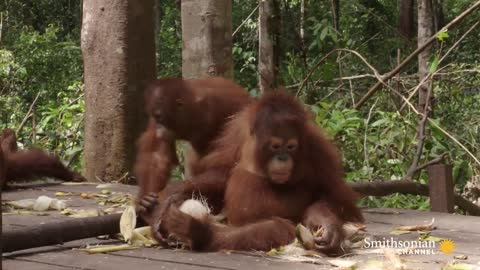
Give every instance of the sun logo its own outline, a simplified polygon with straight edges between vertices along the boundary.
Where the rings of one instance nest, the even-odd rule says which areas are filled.
[[[441,242],[439,247],[442,252],[446,254],[452,253],[454,251],[455,247],[455,243],[451,240],[447,239],[442,241]]]

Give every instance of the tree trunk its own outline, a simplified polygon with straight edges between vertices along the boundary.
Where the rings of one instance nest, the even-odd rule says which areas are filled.
[[[306,12],[305,8],[307,4],[308,0],[301,0],[300,7],[300,29],[299,33],[300,39],[300,51],[302,62],[302,68],[303,70],[302,77],[305,77],[305,73],[307,72],[307,52],[305,40],[305,24]],[[282,16],[278,19],[283,21]],[[279,35],[281,33],[280,29],[279,31]]]
[[[339,23],[340,17],[340,0],[331,0],[332,12],[333,21],[334,29],[338,32],[340,32],[340,27]]]
[[[305,1],[307,0],[301,0],[300,13],[300,36],[302,49],[304,49],[305,42],[304,37],[305,39]]]
[[[159,33],[160,32],[162,19],[164,14],[163,13],[163,9],[162,5],[161,0],[154,0],[154,15],[153,13],[154,19],[154,36],[156,37]]]
[[[6,182],[6,162],[2,149],[1,145],[0,147],[0,202],[3,201],[2,198],[2,191],[3,187]],[[3,234],[3,223],[2,219],[3,215],[2,209],[2,205],[0,205],[0,239],[2,239],[2,243],[4,241]],[[2,254],[2,245],[0,245],[0,254]],[[0,270],[2,270],[2,263],[0,260]]]
[[[433,34],[433,9],[431,4],[431,0],[418,0],[418,38],[417,42],[418,46],[420,46],[425,43]],[[418,69],[419,81],[422,81],[427,75],[429,71],[429,61],[431,54],[431,45],[430,45],[418,54]],[[419,88],[419,111],[423,112],[426,103],[427,93],[430,86],[431,88],[431,82],[426,82]],[[433,97],[433,92],[430,96],[431,100]]]
[[[432,5],[434,12],[434,26],[435,32],[438,32],[445,24],[445,22],[443,10],[443,0],[430,0],[432,1]]]
[[[409,40],[411,40],[414,36],[414,4],[414,0],[399,0],[399,31],[401,35]]]
[[[279,58],[279,19],[278,4],[277,0],[260,0],[259,9],[259,53],[258,57],[259,81],[259,89],[262,94],[277,87],[277,82]]]
[[[181,1],[182,35],[183,40],[182,61],[182,69],[183,77],[187,79],[192,79],[207,76],[221,76],[229,78],[233,78],[232,39],[232,4],[231,0],[198,0],[194,1]]]
[[[142,129],[145,121],[139,121],[143,118],[142,106],[144,84],[155,77],[155,55],[153,23],[153,0],[136,1],[132,0],[83,0],[83,17],[81,37],[81,42],[84,64],[85,96],[86,109],[85,122],[84,172],[86,178],[93,181],[97,178],[108,181],[118,180],[131,169],[134,156],[134,144],[136,137]]]

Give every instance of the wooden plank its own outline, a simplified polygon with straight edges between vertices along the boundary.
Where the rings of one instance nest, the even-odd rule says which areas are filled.
[[[88,238],[79,240],[71,241],[62,245],[57,245],[41,247],[34,248],[16,251],[8,253],[4,253],[3,256],[7,258],[23,257],[41,253],[56,252],[81,248],[83,248],[88,245],[96,246],[97,245],[116,245],[125,243],[120,240],[116,239],[112,239],[102,240],[95,238]]]
[[[35,199],[42,195],[65,200],[67,204],[67,207],[75,209],[90,209],[107,208],[111,205],[99,206],[98,201],[94,198],[84,199],[78,195],[84,192],[89,193],[98,193],[102,190],[94,188],[96,186],[61,186],[59,185],[46,188],[9,191],[2,194],[2,200],[7,201],[26,199]],[[51,211],[42,212],[22,215],[18,214],[5,214],[2,226],[3,230],[7,230],[24,227],[34,224],[41,224],[54,223],[65,220],[71,219],[71,218],[61,214],[60,211],[51,210]],[[123,192],[126,190],[132,189],[131,186],[123,185],[112,185],[112,191]],[[69,196],[56,197],[55,194],[57,191],[70,192],[74,193],[73,195]],[[134,193],[136,189],[137,188],[133,188]]]
[[[81,251],[73,251],[72,248],[77,248],[82,247],[87,244],[93,245],[102,244],[111,244],[115,242],[114,240],[99,240],[95,238],[90,238],[70,242],[63,245],[36,248],[3,254],[7,258],[24,258],[39,262],[47,262],[37,258],[47,256],[56,263],[62,265],[71,265],[75,267],[84,267],[87,265],[81,264],[71,264],[70,259],[65,257],[71,257],[83,260],[84,257],[89,260],[89,256],[116,256],[119,260],[130,261],[134,261],[138,260],[151,262],[157,269],[166,263],[173,264],[181,264],[194,265],[201,268],[226,269],[269,269],[273,268],[278,269],[330,269],[330,266],[325,266],[302,263],[296,263],[280,261],[273,258],[265,258],[253,253],[244,253],[240,254],[234,253],[226,253],[218,252],[204,253],[179,250],[173,250],[158,248],[147,248],[103,254],[89,255],[85,252]],[[64,255],[52,257],[46,254],[57,254],[60,253]],[[104,268],[94,268],[98,270]],[[155,269],[146,267],[146,269]]]
[[[180,261],[186,261],[201,265],[207,265],[211,267],[219,267],[223,269],[299,269],[303,269],[307,270],[312,269],[330,269],[331,265],[326,260],[319,264],[280,261],[280,260],[270,257],[265,257],[252,253],[237,253],[233,252],[229,253],[219,252],[196,252],[181,250],[157,249],[149,249],[148,248],[131,251],[123,251],[114,253],[115,255],[133,257],[141,259],[146,259],[156,261],[165,261],[169,262]]]
[[[459,231],[474,234],[480,234],[480,218],[473,216],[467,216],[443,213],[411,210],[405,209],[397,209],[385,208],[381,209],[377,208],[378,209],[364,209],[364,213],[366,218],[369,223],[379,223],[401,225],[415,225],[429,223],[434,219],[435,221],[435,225],[440,229],[444,229],[452,231]]]
[[[19,183],[9,183],[9,187],[7,190],[3,190],[3,192],[16,192],[22,190],[36,190],[59,191],[84,192],[91,192],[96,189],[97,185],[103,184],[99,182],[98,184],[90,183],[75,183],[75,185],[61,184],[65,182],[48,180],[47,181],[43,181]],[[138,191],[138,186],[121,184],[115,183],[107,183],[108,187],[107,188],[113,191],[135,193],[135,195]]]
[[[315,269],[329,269],[318,265],[299,263],[292,263],[278,262],[266,260],[260,258],[248,259],[248,257],[225,256],[225,254],[212,253],[217,255],[217,257],[210,256],[210,261],[199,259],[206,257],[206,253],[197,253],[196,261],[182,253],[177,255],[174,260],[161,259],[153,259],[146,257],[140,257],[121,255],[115,253],[107,254],[95,254],[89,255],[82,251],[65,251],[53,253],[39,254],[27,257],[30,262],[49,263],[53,262],[57,265],[81,269],[93,269],[97,270],[116,269],[120,270],[127,269],[157,270],[162,269],[176,269],[180,270],[201,269],[218,269],[223,270],[246,269],[269,269],[273,268],[281,270],[287,270],[300,269],[304,270]],[[225,267],[216,265],[218,258],[231,258],[230,264]],[[234,267],[239,264],[245,267],[239,268]],[[163,251],[158,253],[163,254]]]
[[[438,253],[436,257],[426,256],[426,259],[442,261],[448,262],[454,255],[468,255],[472,260],[480,261],[480,246],[477,244],[480,243],[480,235],[461,232],[455,232],[440,229],[431,231],[430,236],[439,237],[443,239],[449,239],[455,242],[455,251],[449,255],[442,254],[438,249],[438,245],[436,245]],[[376,239],[381,239],[383,238],[388,239],[392,238],[396,240],[400,240],[404,241],[411,240],[418,240],[420,234],[416,232],[412,232],[408,234],[398,235],[393,235],[389,233],[395,229],[396,225],[376,223],[372,223],[367,225],[368,238],[369,237]],[[420,258],[421,260],[422,256],[415,256],[415,259]]]
[[[32,262],[27,259],[4,259],[2,262],[3,269],[8,270],[66,270],[77,269],[69,266],[60,266],[48,263],[44,263]]]
[[[29,198],[35,198],[41,195],[54,196],[55,192],[71,192],[76,194],[85,193],[100,193],[102,189],[97,189],[96,186],[88,185],[73,186],[65,185],[53,185],[53,186],[33,188],[14,190],[4,191],[2,194],[2,200],[15,200]],[[138,191],[138,187],[136,186],[117,184],[109,184],[109,188],[105,188],[113,192],[118,192],[129,193],[135,196]]]
[[[100,191],[105,188],[99,189],[95,187],[97,186],[89,185],[80,185],[76,186],[62,185],[59,185],[55,186],[49,186],[42,189],[45,189],[43,190],[56,192],[57,191],[64,191],[81,193],[84,192],[86,193],[91,192],[100,192]],[[107,189],[114,192],[118,192],[129,193],[133,195],[136,195],[138,191],[138,186],[120,184],[108,183],[108,187],[104,189]]]
[[[44,247],[16,252],[2,255],[9,261],[7,269],[26,269],[30,270],[43,269],[116,269],[120,270],[133,268],[158,269],[239,269],[331,269],[330,265],[324,260],[320,261],[318,265],[280,261],[270,257],[264,257],[251,253],[202,253],[154,248],[118,252],[107,254],[88,255],[87,253],[69,249],[97,243],[106,244],[113,242],[91,238],[69,242],[63,245]],[[438,269],[445,263],[451,261],[454,255],[469,255],[468,263],[476,264],[480,259],[480,218],[476,217],[447,214],[444,213],[397,209],[365,209],[364,213],[367,220],[367,230],[370,236],[378,238],[385,237],[391,237],[390,232],[396,227],[402,225],[415,225],[429,223],[434,218],[438,230],[433,231],[431,235],[453,240],[457,245],[454,253],[450,254],[439,253],[431,256],[407,256],[403,257],[410,265],[414,265],[419,269]],[[6,197],[10,199],[35,198],[41,195],[54,196],[55,191],[74,192],[100,192],[93,186],[52,186],[39,189],[6,192]],[[70,218],[61,215],[56,211],[49,211],[50,216],[15,215],[4,215],[4,221],[10,226],[23,226],[41,222],[56,222]],[[96,199],[83,199],[77,195],[65,198],[73,208],[98,208]],[[379,260],[378,255],[353,256],[353,260],[364,261],[370,259]],[[398,236],[394,239],[409,240],[416,240],[418,236],[417,232],[405,235]],[[121,192],[132,189],[131,186],[120,185],[117,189]]]
[[[443,164],[435,164],[428,167],[429,189],[429,194],[431,207],[431,211],[437,212],[452,213],[454,212],[454,191],[452,171],[452,166]]]

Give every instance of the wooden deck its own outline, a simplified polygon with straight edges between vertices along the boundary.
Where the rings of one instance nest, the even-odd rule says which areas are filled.
[[[105,269],[128,270],[137,269],[151,270],[166,269],[287,269],[331,269],[336,268],[327,261],[332,258],[320,258],[313,262],[292,262],[258,253],[242,253],[238,252],[222,253],[200,253],[178,250],[171,250],[156,248],[146,248],[102,254],[91,255],[83,251],[75,249],[83,247],[87,244],[98,244],[121,243],[117,240],[102,240],[95,238],[90,238],[66,243],[62,245],[43,247],[3,254],[2,269],[13,270],[30,270]],[[466,259],[461,262],[480,268],[480,218],[419,211],[391,209],[365,209],[365,214],[367,221],[367,234],[370,239],[392,238],[402,240],[415,240],[420,236],[416,232],[397,236],[390,234],[398,225],[417,225],[429,223],[434,218],[437,229],[431,232],[432,236],[450,239],[455,243],[455,249],[453,253],[447,254],[441,252],[437,245],[434,255],[404,255],[400,257],[411,269],[439,269],[447,263],[453,261],[455,256],[466,255]],[[56,186],[40,187],[14,191],[7,191],[2,194],[2,201],[35,198],[41,195],[55,197],[55,191],[73,192],[73,195],[60,198],[67,200],[68,207],[76,209],[89,209],[108,208],[112,205],[99,206],[97,200],[80,198],[79,194],[83,192],[89,193],[101,191],[93,186],[74,186],[54,185]],[[56,222],[72,218],[63,215],[56,211],[48,211],[48,215],[19,214],[3,213],[3,231],[36,224]],[[385,255],[365,252],[344,258],[360,262],[372,260],[380,261],[385,260]],[[137,188],[131,186],[117,185],[109,189],[113,191],[135,193]]]

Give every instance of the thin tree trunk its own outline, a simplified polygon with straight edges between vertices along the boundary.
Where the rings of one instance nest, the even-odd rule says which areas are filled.
[[[155,58],[153,12],[154,5],[152,0],[137,1],[121,0],[83,0],[83,17],[81,37],[81,42],[84,64],[85,96],[86,107],[85,124],[84,169],[84,176],[92,181],[99,179],[107,181],[118,180],[131,169],[133,161],[135,140],[144,123],[142,109],[144,84],[155,77]]]
[[[207,76],[221,76],[229,78],[233,78],[232,39],[232,4],[231,0],[198,0],[194,1],[181,1],[182,35],[183,42],[182,59],[182,69],[183,77],[187,79],[192,79]]]
[[[432,5],[434,12],[434,26],[435,32],[439,31],[444,25],[445,23],[444,19],[443,6],[443,0],[430,0],[432,1]]]
[[[340,19],[340,0],[331,0],[332,12],[333,21],[334,29],[338,32],[340,31],[340,27],[339,23]]]
[[[277,0],[260,0],[259,13],[259,61],[258,65],[259,73],[259,88],[261,94],[276,88],[278,81],[279,45],[279,19],[278,4]]]
[[[159,33],[161,28],[161,24],[163,15],[163,10],[161,0],[154,0],[154,32],[155,38]]]
[[[418,0],[418,47],[427,42],[427,41],[434,34],[433,29],[433,9],[431,4],[431,0]],[[428,62],[431,56],[431,50],[432,46],[430,45],[418,54],[418,74],[420,82],[428,74],[429,70],[429,64]],[[420,87],[419,92],[419,111],[423,111],[426,103],[427,93],[430,86],[431,88],[431,82],[427,81]],[[430,94],[430,99],[433,99],[433,92],[431,96]]]
[[[300,49],[301,53],[302,63],[303,72],[302,77],[304,77],[306,72],[307,72],[307,53],[305,39],[305,21],[306,13],[305,8],[308,3],[306,2],[309,0],[301,0],[300,15],[300,29],[299,33],[300,39]]]
[[[399,21],[399,31],[403,37],[404,37],[410,40],[414,37],[414,0],[399,0],[399,14],[400,12]]]
[[[3,187],[6,182],[6,162],[1,146],[0,149],[0,201],[4,201],[2,199],[2,191]],[[3,228],[2,217],[3,217],[2,208],[3,208],[0,204],[0,228]],[[3,243],[4,239],[3,234],[3,229],[0,229],[0,240],[1,238]],[[0,254],[2,254],[2,246],[4,245],[0,245]],[[0,270],[2,270],[2,264],[0,260]]]
[[[305,28],[304,30],[305,24],[305,1],[307,0],[301,0],[300,15],[300,32],[301,46],[303,47],[305,43],[304,39],[305,37]]]

